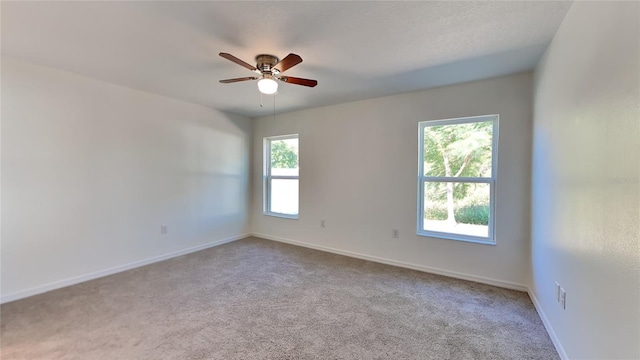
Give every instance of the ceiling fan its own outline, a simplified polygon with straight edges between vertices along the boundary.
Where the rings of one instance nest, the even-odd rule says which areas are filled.
[[[310,87],[314,87],[318,84],[316,80],[307,79],[287,76],[282,76],[281,73],[302,62],[302,58],[298,55],[291,53],[280,61],[276,56],[265,54],[255,56],[256,66],[251,65],[230,54],[221,52],[219,55],[224,58],[244,67],[260,75],[256,76],[220,80],[221,83],[232,83],[251,80],[258,80],[258,87],[260,92],[266,94],[274,94],[278,88],[277,80],[288,83]]]

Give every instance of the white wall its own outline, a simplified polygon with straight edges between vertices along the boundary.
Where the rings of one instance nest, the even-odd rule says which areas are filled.
[[[532,243],[533,291],[566,355],[572,359],[640,359],[640,176],[640,2],[575,2],[536,71],[532,185]],[[558,281],[567,292],[567,308],[563,311],[557,302],[554,281]]]
[[[532,91],[532,74],[526,73],[505,77],[338,105],[305,110],[256,119],[254,124],[252,229],[255,233],[371,256],[468,275],[477,279],[485,278],[505,286],[526,287],[529,264],[529,203]],[[496,246],[416,236],[418,139],[418,122],[422,121],[500,113],[499,162],[498,166]],[[300,220],[293,220],[264,216],[262,212],[262,137],[300,133]],[[392,239],[393,228],[399,229],[400,239]],[[326,228],[320,228],[320,219],[326,220]]]
[[[248,233],[249,171],[251,120],[240,116],[226,114],[212,109],[107,83],[54,69],[27,64],[14,59],[2,58],[2,209],[2,294],[4,300],[30,294],[51,283]],[[160,235],[160,224],[168,225],[168,234]]]

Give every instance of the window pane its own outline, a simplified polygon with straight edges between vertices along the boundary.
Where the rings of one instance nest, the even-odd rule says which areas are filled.
[[[453,177],[491,177],[493,125],[493,121],[434,126],[424,126],[424,176]]]
[[[433,231],[481,237],[488,237],[490,209],[490,185],[486,183],[462,183],[440,182],[424,182],[424,218],[423,229],[427,231]]]
[[[271,160],[271,175],[280,176],[298,176],[299,171],[298,166],[298,139],[273,140],[270,142]]]
[[[270,191],[271,199],[269,212],[291,215],[298,215],[298,179],[271,179],[270,184]]]

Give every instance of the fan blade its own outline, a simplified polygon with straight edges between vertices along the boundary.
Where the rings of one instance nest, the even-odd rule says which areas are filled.
[[[256,67],[249,64],[245,62],[230,54],[221,52],[219,55],[220,56],[235,63],[253,71],[257,70]]]
[[[255,80],[259,78],[257,77],[244,77],[242,78],[234,78],[230,79],[220,80],[220,83],[232,83],[244,81],[251,80]]]
[[[279,79],[285,82],[293,84],[306,86],[310,87],[314,87],[318,84],[317,80],[307,79],[294,77],[282,76]]]
[[[301,57],[300,56],[296,54],[291,53],[288,55],[277,64],[272,68],[278,69],[277,70],[281,73],[294,66],[302,62],[303,61]]]

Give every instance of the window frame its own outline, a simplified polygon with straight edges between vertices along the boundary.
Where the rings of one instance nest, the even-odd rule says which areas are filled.
[[[270,211],[271,197],[271,182],[275,179],[294,179],[298,180],[298,195],[299,193],[299,183],[300,185],[299,177],[300,173],[299,172],[300,164],[298,163],[298,176],[293,176],[271,175],[271,142],[281,140],[298,139],[298,160],[299,162],[299,134],[288,134],[286,135],[282,135],[266,137],[263,138],[263,215],[295,220],[299,219],[300,208],[298,203],[298,214],[294,215]]]
[[[492,245],[496,245],[495,228],[496,219],[495,200],[497,177],[499,126],[499,114],[486,115],[436,120],[419,121],[418,126],[418,182],[417,235],[422,236],[476,243]],[[425,176],[424,171],[424,129],[427,127],[447,125],[453,125],[489,121],[493,121],[491,172],[491,177],[441,177]],[[490,204],[488,230],[488,237],[483,237],[430,230],[424,230],[424,187],[427,182],[483,183],[488,184],[490,189],[489,200]]]

